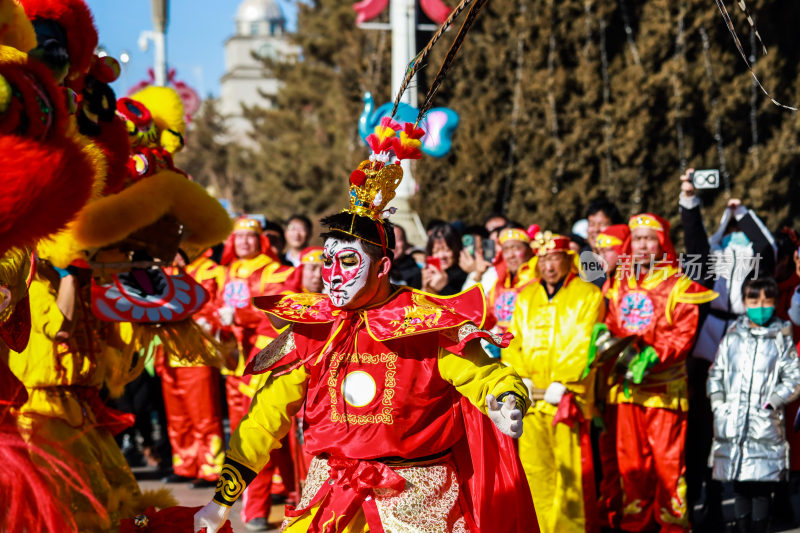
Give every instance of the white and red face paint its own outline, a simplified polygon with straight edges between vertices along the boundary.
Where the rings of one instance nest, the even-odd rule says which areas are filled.
[[[325,241],[323,256],[322,277],[325,293],[328,294],[334,306],[343,307],[354,300],[362,291],[366,287],[369,280],[369,273],[372,262],[371,258],[367,255],[359,241],[345,243],[337,239],[330,238]]]

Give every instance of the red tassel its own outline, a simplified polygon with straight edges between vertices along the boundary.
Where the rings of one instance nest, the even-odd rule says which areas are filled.
[[[128,519],[120,521],[120,533],[172,533],[193,531],[194,519],[194,514],[203,507],[184,507],[178,506],[157,511],[151,507],[142,514],[132,519]],[[230,521],[226,521],[219,533],[233,533]]]
[[[355,186],[360,186],[364,184],[367,178],[366,174],[361,170],[356,169],[352,172],[350,176],[350,183]]]

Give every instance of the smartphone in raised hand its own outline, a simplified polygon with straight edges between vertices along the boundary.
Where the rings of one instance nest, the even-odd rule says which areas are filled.
[[[475,251],[475,239],[474,235],[467,234],[462,236],[462,247],[469,255],[474,257]]]
[[[495,247],[495,243],[492,239],[485,238],[482,243],[483,248],[482,253],[485,261],[489,263],[493,263],[496,253]]]
[[[430,257],[426,257],[426,265],[431,266],[437,270],[440,271],[442,270],[441,266],[441,262],[440,258],[436,257],[432,257],[428,256]]]

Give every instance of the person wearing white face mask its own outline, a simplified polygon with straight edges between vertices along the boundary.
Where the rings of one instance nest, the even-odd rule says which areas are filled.
[[[407,288],[396,288],[389,283],[394,235],[391,224],[384,220],[384,210],[402,176],[401,166],[378,159],[364,162],[351,177],[351,202],[348,211],[321,220],[326,227],[322,274],[325,294],[307,293],[256,299],[256,305],[290,326],[251,362],[247,371],[257,373],[270,371],[269,378],[232,437],[214,499],[195,515],[195,530],[214,532],[224,523],[231,506],[262,467],[290,427],[290,418],[302,408],[306,452],[314,456],[299,505],[287,511],[283,531],[359,532],[364,531],[478,531],[476,524],[491,524],[496,531],[535,531],[536,519],[512,439],[522,434],[521,413],[529,406],[525,385],[512,369],[490,359],[478,343],[482,337],[504,345],[507,341],[479,328],[485,317],[480,289],[445,299]]]

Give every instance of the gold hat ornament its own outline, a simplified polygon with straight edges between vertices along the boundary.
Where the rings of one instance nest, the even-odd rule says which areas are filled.
[[[399,162],[404,159],[421,159],[421,140],[425,132],[411,123],[400,124],[389,117],[383,117],[380,123],[366,140],[372,151],[369,159],[362,161],[350,176],[350,197],[349,206],[345,211],[352,214],[370,218],[380,222],[394,212],[394,208],[386,210],[386,206],[395,196],[396,190],[402,180],[403,172]]]

